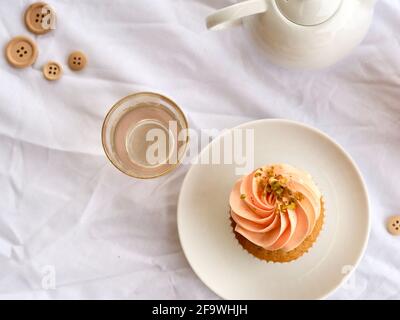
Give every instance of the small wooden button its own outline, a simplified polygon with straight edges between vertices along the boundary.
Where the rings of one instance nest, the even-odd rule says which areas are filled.
[[[390,234],[397,236],[400,235],[400,216],[393,216],[388,219],[387,228]]]
[[[17,68],[23,68],[27,67],[31,65],[36,61],[38,54],[38,50],[36,45],[34,41],[26,37],[22,36],[19,36],[14,38],[7,44],[6,49],[6,57],[8,62],[13,66]]]
[[[28,30],[35,34],[39,35],[44,34],[50,31],[55,28],[54,23],[55,25],[55,14],[53,9],[47,4],[43,2],[37,2],[28,7],[25,13],[25,23]]]
[[[53,61],[49,61],[43,68],[43,73],[44,77],[48,80],[53,81],[60,79],[62,75],[63,71],[61,65],[58,63]]]
[[[68,60],[68,64],[71,69],[75,71],[79,71],[86,67],[87,61],[87,59],[84,53],[80,51],[75,51],[70,54]]]

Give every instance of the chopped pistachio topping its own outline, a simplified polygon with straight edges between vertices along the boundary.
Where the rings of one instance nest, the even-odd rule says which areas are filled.
[[[294,195],[294,196],[296,199],[296,200],[300,201],[304,199],[304,195],[302,193],[298,192],[297,191]]]
[[[287,212],[287,210],[295,210],[298,203],[304,199],[304,195],[299,192],[293,192],[288,186],[289,181],[288,177],[283,177],[285,176],[275,174],[273,166],[263,169],[261,168],[257,170],[254,176],[259,186],[260,190],[262,190],[262,196],[265,197],[270,194],[274,195],[277,201],[275,212],[277,215],[281,212]],[[245,195],[242,195],[241,198],[244,199]]]
[[[296,208],[296,202],[290,202],[289,204],[285,204],[280,207],[284,210],[295,210]]]

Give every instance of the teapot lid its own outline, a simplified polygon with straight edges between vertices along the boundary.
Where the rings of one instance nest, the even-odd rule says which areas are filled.
[[[337,12],[341,5],[343,0],[276,0],[277,5],[282,14],[288,19],[294,23],[301,25],[307,26],[311,26],[320,24],[326,21],[333,16]]]

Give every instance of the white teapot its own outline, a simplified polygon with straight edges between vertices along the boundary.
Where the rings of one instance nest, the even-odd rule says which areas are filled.
[[[345,56],[362,41],[368,30],[372,19],[375,4],[377,0],[248,0],[219,10],[207,18],[207,28],[212,29],[221,29],[231,25],[241,19],[264,50],[267,56],[275,63],[290,68],[312,69],[323,68],[332,65]]]

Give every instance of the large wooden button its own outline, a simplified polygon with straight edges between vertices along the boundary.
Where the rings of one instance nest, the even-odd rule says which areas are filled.
[[[44,34],[50,31],[55,28],[55,14],[53,9],[47,4],[43,2],[37,2],[28,7],[25,13],[25,23],[28,30],[34,33],[39,35]]]
[[[48,80],[53,81],[60,79],[62,75],[63,71],[61,65],[58,63],[53,61],[49,61],[43,68],[43,73],[44,77]]]
[[[397,236],[400,235],[400,216],[393,216],[388,219],[387,228],[389,232],[390,233]]]
[[[86,67],[87,61],[87,59],[84,53],[80,51],[75,51],[70,54],[68,60],[68,64],[71,69],[75,71],[79,71]]]
[[[8,62],[13,66],[17,68],[23,68],[27,67],[31,65],[36,61],[38,54],[38,50],[36,45],[34,41],[26,37],[22,36],[19,36],[14,38],[7,44],[6,49],[6,57]]]

